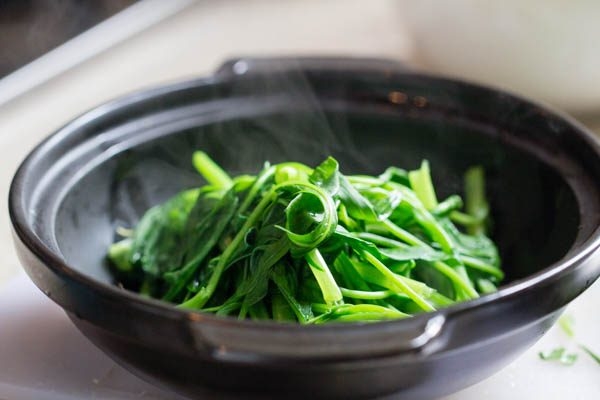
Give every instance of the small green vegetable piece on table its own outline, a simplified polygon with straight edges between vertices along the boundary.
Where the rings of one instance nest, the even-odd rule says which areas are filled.
[[[596,354],[587,346],[578,342],[575,331],[575,320],[571,314],[563,314],[558,321],[558,325],[564,334],[588,356],[600,366],[600,355]],[[544,351],[537,353],[541,360],[548,361],[556,361],[564,365],[572,365],[578,360],[578,353],[568,353],[564,347],[558,347],[548,351]]]

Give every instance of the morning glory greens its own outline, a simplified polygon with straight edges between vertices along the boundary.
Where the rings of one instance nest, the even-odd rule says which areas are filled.
[[[304,324],[332,322],[361,322],[405,318],[417,313],[428,312],[495,291],[503,277],[497,248],[486,235],[489,224],[489,206],[485,197],[484,170],[475,166],[465,173],[465,201],[456,193],[438,202],[427,160],[414,172],[391,167],[378,176],[343,175],[337,161],[331,156],[314,168],[295,162],[267,165],[257,174],[231,177],[203,151],[194,152],[192,164],[208,183],[202,187],[186,190],[147,211],[135,227],[117,230],[122,238],[108,248],[108,259],[117,281],[141,294],[173,303],[182,308],[257,320],[293,321]]]
[[[595,353],[588,347],[577,340],[575,332],[575,321],[572,315],[568,314],[563,314],[559,319],[557,324],[568,338],[588,356],[600,366],[600,355]],[[565,348],[561,346],[551,350],[539,352],[538,355],[543,361],[556,361],[565,365],[573,365],[577,360],[579,355],[576,352],[568,353]]]

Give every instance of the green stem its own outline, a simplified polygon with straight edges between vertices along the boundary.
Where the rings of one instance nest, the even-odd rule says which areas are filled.
[[[423,298],[417,294],[417,293],[395,274],[390,270],[383,263],[370,253],[366,252],[362,252],[362,256],[381,273],[392,282],[394,283],[398,290],[404,293],[420,307],[425,311],[436,311],[435,307],[429,303]]]
[[[443,251],[447,254],[453,254],[453,249],[452,240],[448,234],[439,224],[431,214],[427,211],[422,211],[416,210],[415,215],[420,225],[427,231],[428,231],[432,238],[434,240],[440,245]]]
[[[411,245],[429,247],[428,244],[409,232],[398,226],[389,220],[385,220],[380,222],[392,235],[405,242]]]
[[[482,223],[483,219],[458,211],[454,211],[450,213],[450,220],[461,225],[466,226],[478,225]]]
[[[424,160],[421,165],[420,169],[408,173],[409,182],[414,192],[421,201],[427,210],[431,210],[435,208],[438,203],[431,178],[429,164],[427,160]]]
[[[404,248],[410,248],[406,243],[402,242],[372,233],[366,232],[359,232],[355,234],[358,238],[363,239],[372,243],[378,246],[393,248],[399,247]]]
[[[111,245],[108,250],[108,257],[112,262],[117,269],[122,272],[131,272],[133,269],[133,265],[131,262],[132,251],[133,241],[130,237],[122,240]]]
[[[483,167],[478,166],[476,167],[472,167],[467,170],[464,177],[465,193],[465,205],[466,213],[480,220],[480,224],[467,225],[467,232],[472,235],[485,234],[485,226],[484,222],[488,215],[489,211],[489,207],[485,195],[485,179]]]
[[[348,181],[354,185],[369,187],[375,187],[384,185],[386,182],[378,178],[368,176],[360,175],[350,175],[345,177],[347,177]]]
[[[451,267],[445,263],[440,261],[432,263],[433,267],[441,273],[447,277],[459,288],[463,290],[468,297],[472,299],[480,297],[478,293],[468,281],[463,278],[460,274]]]
[[[219,281],[221,276],[231,257],[235,252],[243,241],[245,236],[248,231],[257,221],[271,201],[275,194],[275,189],[272,189],[259,203],[247,219],[244,224],[230,243],[223,252],[206,286],[204,287],[190,299],[179,305],[179,307],[197,309],[203,307],[213,294]]]
[[[600,365],[600,355],[599,355],[595,353],[589,348],[581,344],[579,344],[579,347],[589,356],[597,363]]]
[[[248,307],[248,313],[253,320],[266,320],[270,319],[270,316],[266,306],[263,301],[259,301],[259,302],[253,305]]]
[[[229,175],[203,151],[197,151],[193,153],[192,162],[194,166],[197,170],[209,183],[217,188],[229,189],[233,184],[233,182]]]
[[[314,248],[305,255],[306,259],[311,270],[322,292],[323,298],[328,305],[334,305],[343,304],[343,297],[339,287],[335,281],[331,272],[318,249]]]
[[[272,294],[271,299],[272,314],[275,321],[298,321],[294,313],[294,312],[290,306],[282,293],[278,289],[274,289],[277,290]]]
[[[252,203],[261,189],[264,185],[267,180],[273,176],[276,170],[276,166],[270,166],[259,174],[244,200],[240,206],[238,210],[238,214],[242,215]]]
[[[478,293],[471,285],[466,283],[459,274],[446,264],[440,261],[439,261],[432,264],[437,270],[446,276],[459,287],[464,289],[466,294],[468,294],[470,298],[475,298],[479,297]],[[388,220],[382,221],[382,223],[388,228],[389,232],[398,238],[409,244],[417,246],[422,246],[431,249],[429,245],[410,233],[399,227]],[[483,266],[479,263],[474,263],[472,258],[468,258],[468,261],[473,265],[475,265],[481,268]],[[496,270],[495,273],[497,275]]]
[[[474,257],[463,255],[459,255],[458,259],[468,267],[484,272],[493,276],[500,281],[504,278],[504,274],[502,270],[486,263]]]
[[[355,299],[366,300],[379,300],[387,298],[396,295],[395,291],[390,290],[380,291],[370,291],[354,290],[341,287],[340,289],[344,297]]]
[[[446,199],[438,204],[431,212],[434,216],[438,218],[442,218],[447,216],[458,210],[463,207],[463,202],[460,196],[456,195],[451,195]]]

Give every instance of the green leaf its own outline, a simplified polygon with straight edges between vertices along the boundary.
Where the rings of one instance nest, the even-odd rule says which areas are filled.
[[[439,223],[450,238],[452,246],[458,254],[476,258],[496,268],[500,268],[500,259],[498,251],[495,245],[490,239],[483,235],[473,236],[461,233],[448,219],[443,219],[439,221]]]
[[[541,352],[537,353],[541,359],[545,361],[556,361],[564,365],[571,366],[576,362],[578,358],[577,354],[573,353],[567,353],[564,347],[559,347],[549,351]]]
[[[183,233],[188,215],[198,196],[198,191],[191,190],[182,192],[169,200],[165,204],[153,207],[142,217],[135,230],[132,240],[132,263],[140,265],[143,271],[154,279],[159,278],[166,272],[178,269],[181,265],[184,250],[180,244],[183,240]]]
[[[464,269],[463,265],[455,259],[447,259],[445,262],[439,261],[430,263],[431,267],[442,273],[444,275],[454,284],[455,294],[455,300],[467,300],[477,298],[479,297],[479,295]]]
[[[417,262],[417,264],[413,271],[412,277],[417,280],[424,283],[450,299],[455,299],[457,290],[452,281],[444,274],[435,268],[432,267],[430,263],[421,262]]]
[[[364,252],[360,255],[375,269],[370,269],[360,268],[359,271],[365,280],[373,282],[392,290],[405,294],[424,311],[435,311],[435,307],[431,303],[426,300],[427,295],[433,292],[433,290],[422,284],[399,275],[395,274],[391,271],[379,260],[372,253]]]
[[[378,248],[371,242],[367,240],[362,239],[356,235],[348,231],[342,227],[338,226],[335,231],[332,238],[344,244],[358,253],[363,251],[368,252],[372,254],[377,257],[381,257],[381,254]]]
[[[400,184],[404,186],[410,186],[409,175],[407,171],[403,169],[396,167],[391,166],[387,168],[384,173],[379,176],[379,180],[380,179],[386,182],[392,182]]]
[[[287,272],[285,264],[279,263],[272,269],[271,278],[300,322],[305,323],[314,317],[310,305],[300,302],[296,297],[296,282],[294,274]]]
[[[288,205],[285,210],[286,220],[286,225],[284,229],[290,241],[297,247],[307,251],[316,247],[331,236],[337,225],[337,215],[335,203],[330,195],[326,192],[313,185],[307,184],[302,186],[300,190]]]
[[[249,308],[260,301],[266,296],[268,289],[268,281],[272,267],[289,251],[290,243],[286,236],[283,233],[278,240],[264,245],[258,244],[252,252],[252,258],[251,256],[249,275],[245,281],[240,285],[241,289],[239,294],[244,296],[243,305]]]
[[[132,255],[132,249],[133,241],[131,238],[127,238],[113,244],[109,247],[108,254],[108,258],[119,271],[124,272],[131,272],[133,269],[133,265],[131,261]]]
[[[184,265],[181,269],[165,273],[165,279],[168,283],[168,289],[162,298],[167,301],[171,301],[177,297],[185,287],[206,257],[215,246],[234,215],[238,202],[233,190],[229,190],[225,196],[212,206],[211,212],[205,213],[209,204],[204,196],[199,196],[186,225]]]
[[[369,285],[366,280],[362,278],[355,267],[353,262],[348,255],[344,252],[340,252],[337,256],[334,262],[334,267],[337,272],[342,276],[351,289],[363,291],[370,291],[371,289]]]
[[[335,196],[338,192],[340,188],[340,181],[339,164],[334,158],[328,157],[325,161],[315,168],[312,174],[309,178],[310,182],[320,187],[326,191],[332,196]]]
[[[313,170],[307,166],[303,164],[295,162],[287,162],[275,165],[275,173],[274,178],[276,184],[279,184],[291,181],[308,181],[309,177],[313,172]]]
[[[261,200],[245,221],[243,225],[230,242],[221,255],[209,279],[194,296],[179,305],[181,308],[194,308],[198,309],[203,307],[210,299],[213,295],[225,270],[239,250],[240,246],[243,242],[246,234],[258,221],[265,211],[265,210],[274,199],[275,195],[275,191],[271,189]]]
[[[433,250],[431,247],[419,246],[410,246],[404,243],[375,234],[366,232],[357,234],[358,237],[379,246],[379,251],[382,256],[397,261],[421,260],[430,261],[440,261],[446,259],[447,255],[441,252]]]
[[[401,193],[394,190],[390,191],[380,188],[375,187],[361,191],[361,193],[372,206],[373,209],[377,215],[377,220],[382,220],[388,218],[399,205],[402,199]]]
[[[272,310],[273,320],[282,322],[289,321],[297,321],[296,315],[294,313],[291,307],[279,289],[275,289],[271,297],[271,304]]]
[[[356,219],[370,221],[377,220],[378,216],[370,202],[364,197],[359,192],[348,180],[347,178],[340,173],[338,163],[333,157],[328,157],[323,163],[316,167],[310,178],[311,182],[325,190],[333,196],[338,197],[347,210],[348,215]]]
[[[359,230],[360,226],[358,222],[351,218],[348,214],[346,207],[342,204],[341,203],[338,207],[338,222],[340,223],[346,228],[350,230]]]
[[[348,180],[345,176],[341,175],[339,177],[339,182],[340,186],[338,196],[342,203],[346,208],[349,215],[355,219],[369,222],[374,221],[378,221],[380,218],[369,201],[363,196],[360,193]]]

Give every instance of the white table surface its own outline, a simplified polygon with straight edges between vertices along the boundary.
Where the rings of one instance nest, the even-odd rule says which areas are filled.
[[[69,120],[95,105],[137,89],[210,73],[226,58],[242,55],[297,54],[320,54],[388,57],[411,62],[411,43],[398,21],[402,10],[398,1],[378,0],[367,3],[356,0],[310,1],[233,0],[217,2],[198,2],[86,60],[0,106],[0,208],[5,210],[9,183],[19,162],[36,143]],[[175,397],[139,380],[116,365],[87,342],[71,325],[59,308],[39,293],[21,272],[13,249],[7,212],[0,214],[0,399],[110,398],[121,399],[137,398],[166,399]],[[447,399],[503,399],[507,398],[592,399],[600,397],[600,367],[582,354],[576,365],[569,367],[540,361],[536,353],[563,344],[574,346],[559,330],[553,328],[544,338],[507,368],[491,378]],[[577,319],[579,339],[600,353],[600,282],[596,284],[569,306],[568,311]],[[102,40],[101,36],[87,39]]]
[[[164,391],[137,378],[119,366],[90,343],[71,323],[64,312],[37,289],[22,272],[10,280],[0,291],[0,399],[15,400],[111,399],[124,400],[142,399],[163,400],[178,400],[183,398]],[[553,327],[540,341],[511,364],[490,378],[442,400],[482,400],[528,399],[563,400],[596,400],[600,391],[600,367],[589,358],[583,355],[558,327]],[[597,306],[600,302],[600,281],[569,305],[567,312],[575,318],[578,340],[597,347],[600,334],[600,315],[597,311]],[[577,362],[572,366],[540,361],[537,352],[553,349],[559,345],[581,354]]]

